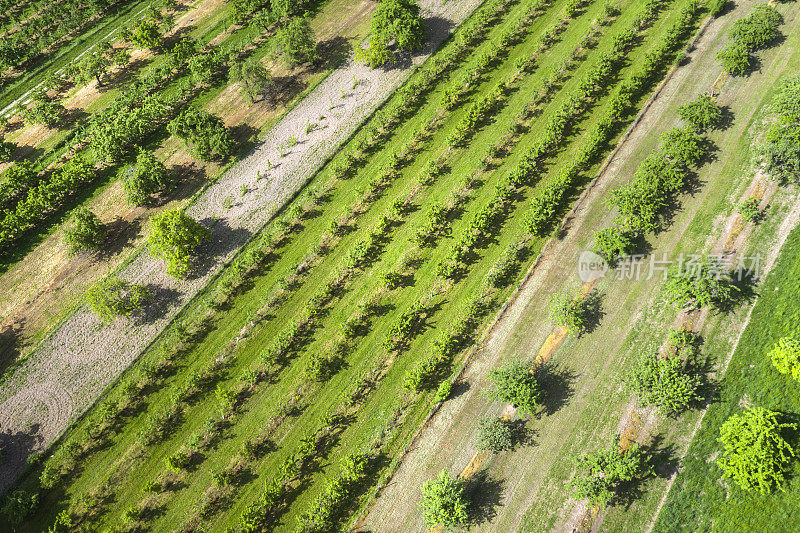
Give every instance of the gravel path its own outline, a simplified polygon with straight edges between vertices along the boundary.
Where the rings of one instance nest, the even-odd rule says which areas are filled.
[[[268,222],[278,207],[295,193],[360,125],[412,72],[483,0],[461,0],[444,3],[440,0],[421,0],[422,15],[427,19],[428,41],[426,48],[405,64],[389,69],[372,70],[350,61],[332,73],[310,94],[271,130],[267,139],[233,167],[188,210],[190,215],[210,225],[212,216],[219,220],[212,229],[212,239],[199,250],[204,263],[197,277],[187,280],[175,280],[166,276],[164,263],[143,253],[121,273],[121,278],[153,286],[162,315],[143,323],[120,319],[105,327],[87,310],[80,311],[65,321],[20,368],[6,378],[0,393],[0,445],[4,457],[0,465],[0,491],[12,483],[24,468],[25,460],[32,451],[42,450],[61,434],[72,421],[96,399],[164,328],[172,317],[209,281],[248,239]],[[299,142],[280,158],[279,152],[293,134]],[[306,121],[316,122],[319,127],[306,135]],[[224,208],[225,198],[234,198],[233,207]],[[267,159],[274,167],[265,173]],[[240,191],[244,185],[249,191],[243,197]],[[353,88],[354,76],[359,83]]]

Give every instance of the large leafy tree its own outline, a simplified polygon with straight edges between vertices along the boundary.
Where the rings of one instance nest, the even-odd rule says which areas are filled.
[[[781,88],[781,89],[774,99],[773,106],[779,118],[779,122],[787,124],[794,123],[800,123],[800,75],[788,80]]]
[[[16,490],[4,496],[3,501],[3,505],[0,511],[12,525],[19,525],[36,509],[39,503],[39,494],[33,493],[23,490]]]
[[[148,236],[148,244],[153,254],[167,261],[167,273],[171,276],[179,278],[184,277],[188,274],[191,268],[191,255],[197,246],[210,237],[210,230],[189,216],[181,209],[170,209],[153,216],[150,221],[150,232]]]
[[[769,356],[775,368],[781,373],[790,375],[794,379],[800,381],[800,340],[793,337],[785,337],[780,339],[769,353]]]
[[[465,485],[462,479],[452,477],[443,469],[436,478],[423,483],[422,488],[423,499],[420,504],[424,520],[429,527],[441,525],[447,528],[461,526],[467,523],[468,517],[468,502],[465,492]]]
[[[681,412],[687,409],[692,401],[699,399],[698,389],[701,383],[699,377],[687,371],[681,358],[675,357],[662,358],[650,353],[646,353],[641,355],[637,364],[626,377],[625,382],[628,389],[635,394],[641,406],[655,406],[663,413],[668,415]]]
[[[534,413],[538,408],[542,392],[536,376],[531,370],[531,365],[519,359],[513,359],[500,367],[489,372],[488,379],[490,383],[490,387],[487,392],[487,396],[493,400],[508,402],[518,407],[520,415],[524,416],[527,413]]]
[[[663,152],[657,152],[643,161],[634,173],[631,182],[612,191],[607,201],[609,205],[617,210],[618,214],[616,221],[624,230],[635,234],[652,232],[661,227],[663,214],[672,196],[682,189],[687,171]],[[612,246],[609,250],[614,251]]]
[[[162,43],[162,32],[159,26],[159,21],[152,19],[146,19],[141,21],[135,26],[131,32],[131,39],[133,43],[142,48],[154,49]]]
[[[16,144],[10,141],[6,141],[1,135],[0,137],[0,162],[7,162],[11,160],[13,154],[17,147]]]
[[[644,477],[651,472],[648,455],[635,443],[629,449],[620,449],[619,444],[619,436],[614,435],[610,448],[586,454],[575,459],[578,469],[576,475],[570,483],[576,499],[588,499],[592,505],[606,506],[614,497],[615,490],[620,484]]]
[[[710,95],[706,94],[701,94],[694,100],[679,107],[678,114],[695,132],[704,132],[712,129],[718,126],[722,118],[722,113],[721,109]]]
[[[120,316],[128,316],[140,311],[152,295],[146,287],[123,280],[116,276],[109,276],[99,282],[87,291],[86,300],[91,309],[102,321],[107,323]]]
[[[778,28],[782,21],[782,17],[775,8],[766,4],[757,4],[750,15],[736,21],[733,25],[729,33],[731,40],[726,47],[719,51],[716,57],[726,71],[735,75],[743,75],[750,69],[752,60],[751,54],[756,51],[766,46],[779,35]]]
[[[758,154],[763,167],[773,178],[783,181],[800,181],[800,76],[790,80],[784,85],[776,96],[773,105],[777,115],[777,122],[768,128],[763,144],[758,148]]]
[[[717,461],[726,478],[730,478],[745,490],[756,490],[763,494],[768,494],[776,488],[782,489],[785,477],[784,472],[795,452],[781,434],[782,430],[789,428],[796,429],[796,424],[780,423],[778,419],[779,414],[760,407],[754,407],[732,416],[721,425],[719,441],[723,446],[722,456]]]
[[[190,108],[181,113],[168,124],[168,129],[170,133],[194,145],[194,150],[198,157],[204,160],[224,159],[231,155],[234,145],[230,132],[219,117],[202,110]]]
[[[314,33],[310,26],[309,21],[307,17],[293,17],[279,29],[275,36],[276,52],[291,67],[306,63],[310,63],[314,61],[318,58],[317,43]]]
[[[39,91],[34,94],[32,104],[24,110],[23,114],[25,119],[31,122],[45,125],[49,127],[55,127],[60,123],[62,116],[65,112],[64,106],[56,99],[51,98],[45,91]]]
[[[724,307],[732,303],[735,295],[739,290],[732,282],[728,274],[722,273],[709,262],[703,262],[697,270],[686,268],[669,273],[665,287],[667,299],[670,303],[677,303],[682,307],[689,310],[705,308],[714,306],[719,307]]]
[[[371,20],[371,34],[369,47],[365,49],[360,49],[358,55],[360,59],[374,68],[391,61],[394,56],[389,47],[394,43],[395,48],[399,51],[419,49],[423,44],[425,37],[425,31],[422,19],[419,14],[420,10],[415,0],[383,0],[378,6]]]
[[[275,82],[271,75],[271,72],[267,69],[256,59],[251,59],[241,62],[234,62],[230,69],[229,73],[230,81],[240,83],[244,94],[253,102],[265,98],[269,95],[273,94],[275,90]]]
[[[590,300],[590,295],[579,292],[578,294],[572,295],[562,293],[552,297],[549,304],[549,311],[551,320],[557,325],[566,328],[568,334],[572,336],[579,336],[586,330],[590,318],[587,304]]]
[[[687,167],[696,166],[705,154],[706,151],[703,145],[703,139],[699,134],[692,130],[687,128],[673,128],[665,133],[662,137],[663,142],[662,149],[672,160]]]
[[[170,183],[169,175],[163,163],[157,159],[153,153],[140,148],[134,168],[125,170],[122,177],[123,187],[126,193],[128,201],[133,205],[142,206],[151,204],[153,194],[168,187]]]
[[[94,213],[85,207],[79,207],[74,210],[72,215],[65,225],[64,232],[64,241],[70,254],[74,254],[81,251],[92,250],[98,249],[101,245],[104,239],[106,230],[104,225]]]

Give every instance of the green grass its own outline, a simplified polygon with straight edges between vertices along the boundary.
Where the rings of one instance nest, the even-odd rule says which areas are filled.
[[[788,420],[797,421],[800,416],[800,384],[775,370],[766,354],[782,336],[797,335],[800,315],[796,289],[800,270],[800,229],[795,229],[787,240],[777,264],[760,289],[760,297],[753,310],[750,324],[744,331],[720,387],[717,400],[710,407],[683,463],[684,468],[677,479],[656,525],[656,531],[792,531],[800,529],[800,519],[796,512],[800,502],[800,466],[795,460],[788,473],[785,491],[763,496],[754,492],[742,491],[734,482],[721,480],[721,471],[713,460],[721,449],[717,439],[720,427],[727,418],[742,411],[741,401],[784,413]],[[798,441],[796,433],[790,436],[790,441],[796,449]]]
[[[304,363],[310,353],[327,350],[342,321],[380,286],[379,274],[393,268],[409,247],[408,238],[423,220],[432,201],[444,201],[461,180],[476,173],[484,152],[473,147],[489,146],[504,134],[509,122],[536,91],[553,66],[570,53],[602,8],[602,2],[596,2],[570,26],[560,42],[543,56],[536,71],[524,78],[505,106],[473,138],[469,148],[450,154],[448,172],[414,198],[415,209],[396,230],[375,261],[359,273],[328,309],[312,339],[272,383],[260,384],[257,393],[235,414],[232,425],[214,447],[203,452],[203,460],[197,469],[180,475],[184,487],[158,498],[163,512],[155,519],[154,529],[182,524],[211,483],[211,475],[225,468],[245,438],[256,434],[295,390],[309,393],[299,412],[283,423],[273,438],[278,448],[250,467],[253,480],[238,488],[232,505],[214,516],[210,528],[216,531],[237,523],[242,508],[260,494],[264,481],[269,479],[303,436],[315,431],[323,416],[338,405],[343,392],[367,370],[385,359],[382,340],[400,313],[442,285],[436,281],[435,268],[452,246],[453,238],[441,238],[434,247],[423,251],[423,262],[415,272],[413,284],[392,293],[386,314],[375,319],[371,331],[359,341],[342,370],[320,386],[306,384]],[[403,394],[401,384],[407,369],[425,356],[438,332],[458,318],[463,304],[476,294],[502,249],[520,237],[525,194],[505,224],[495,229],[495,239],[479,250],[466,276],[433,300],[441,305],[407,350],[396,357],[384,377],[326,457],[322,473],[309,477],[310,488],[291,500],[277,530],[293,529],[294,519],[314,497],[340,455],[360,449],[381,431],[389,414],[398,407],[404,408],[404,423],[388,445],[387,460],[403,447],[430,405],[431,391],[418,396]],[[270,295],[285,272],[294,267],[327,230],[329,223],[345,214],[361,197],[366,184],[419,127],[430,123],[438,109],[442,87],[436,87],[418,113],[401,125],[352,179],[333,188],[328,202],[293,235],[291,245],[283,248],[272,264],[249,282],[247,289],[224,309],[204,339],[180,359],[180,366],[163,386],[148,395],[147,412],[156,412],[172,403],[172,393],[185,381],[188,373],[219,356]],[[47,494],[43,510],[25,530],[41,528],[69,501],[90,492],[107,479],[111,463],[118,467],[119,479],[114,482],[114,501],[108,505],[95,526],[117,524],[123,511],[143,499],[141,488],[164,472],[163,457],[174,452],[218,410],[213,393],[187,408],[183,421],[165,442],[149,447],[144,455],[137,455],[134,443],[144,426],[145,413],[135,414],[105,448],[89,456],[69,483]],[[409,194],[424,163],[446,150],[447,135],[466,110],[466,103],[448,115],[428,142],[377,201],[358,220],[356,230],[345,236],[266,322],[236,348],[221,384],[230,389],[309,299],[337,271],[349,249],[364,237],[393,200]],[[492,197],[494,186],[536,140],[536,133],[592,64],[596,55],[609,47],[610,37],[636,17],[637,9],[626,9],[611,28],[605,28],[599,44],[570,76],[561,89],[517,141],[514,152],[495,169],[483,175],[463,210],[452,223],[452,236],[459,236],[475,213]],[[529,36],[513,48],[469,97],[474,102],[513,71],[515,60],[531,51],[541,31],[558,19],[565,1],[559,1],[532,26]],[[655,43],[683,2],[678,2],[648,31],[647,38],[630,53],[627,64],[632,65]],[[569,158],[595,113],[603,109],[605,96],[596,103],[552,163],[554,168]],[[490,30],[492,39],[520,15],[529,2],[521,2],[508,11],[502,23]],[[63,440],[79,437],[87,426],[81,421]],[[311,185],[320,188],[328,181],[324,171]],[[532,258],[544,242],[540,239],[531,244]],[[498,302],[510,296],[511,286],[499,292]],[[157,345],[144,359],[158,357]]]

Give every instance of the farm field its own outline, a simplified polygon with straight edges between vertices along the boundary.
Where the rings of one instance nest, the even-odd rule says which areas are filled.
[[[107,171],[67,208],[73,209],[76,204],[89,208],[115,229],[108,237],[107,253],[97,259],[68,257],[62,244],[63,236],[62,224],[70,212],[54,213],[52,224],[44,226],[42,234],[34,236],[5,257],[6,263],[0,275],[4,288],[0,313],[5,331],[1,367],[5,367],[26,356],[57,323],[76,310],[85,289],[99,278],[130,260],[142,241],[144,224],[150,215],[172,205],[184,205],[204,185],[219,178],[227,165],[199,160],[175,137],[158,138],[149,144],[179,180],[176,189],[153,206],[132,206],[126,200],[122,184],[113,168]],[[197,98],[195,103],[219,115],[232,127],[236,139],[242,143],[243,153],[284,114],[295,105],[337,65],[337,58],[314,69],[301,67],[288,69],[280,62],[267,58],[271,45],[268,41],[253,52],[253,57],[268,62],[276,72],[294,83],[276,102],[249,102],[241,93],[239,83],[216,83]],[[147,76],[163,66],[169,55],[136,51],[127,69],[139,64],[138,71],[113,73],[114,81],[123,76],[122,81],[107,82],[100,92],[94,82],[68,90],[63,101],[66,108],[91,115],[101,114],[128,89],[130,80]],[[251,38],[254,32],[246,27],[227,37],[230,6],[217,0],[206,0],[176,18],[174,33],[203,42],[226,38],[217,45],[235,47],[236,43]],[[339,47],[359,39],[364,33],[370,10],[369,2],[352,4],[338,0],[329,0],[314,16],[310,24],[318,39],[329,49],[334,42]],[[8,134],[5,138],[21,145],[33,141],[35,145],[26,147],[44,161],[64,148],[64,142],[71,138],[78,126],[50,129],[37,125],[27,125]],[[347,16],[343,20],[334,18],[334,14]]]
[[[419,513],[420,485],[444,468],[451,473],[474,476],[469,489],[490,518],[474,527],[478,530],[558,531],[593,527],[611,531],[642,531],[651,528],[672,470],[684,453],[699,413],[692,410],[675,420],[659,417],[648,409],[634,409],[629,392],[622,387],[622,379],[641,352],[659,347],[673,321],[674,307],[664,304],[664,294],[656,280],[638,281],[603,279],[594,288],[601,296],[601,318],[596,329],[577,339],[568,337],[553,351],[548,305],[551,296],[564,291],[573,292],[581,286],[577,268],[580,252],[592,247],[591,229],[607,225],[611,217],[601,198],[624,181],[659,141],[660,134],[678,123],[676,108],[713,85],[720,71],[711,52],[725,43],[727,28],[753,5],[743,2],[704,29],[685,61],[676,70],[614,159],[566,222],[564,233],[536,266],[505,313],[489,333],[461,377],[463,393],[445,403],[423,431],[367,519],[364,530],[383,531],[390,523],[409,522],[422,529]],[[782,47],[764,52],[760,70],[746,79],[728,80],[717,101],[730,109],[733,119],[725,130],[712,134],[716,157],[700,169],[697,192],[685,198],[668,231],[649,241],[654,256],[717,252],[717,239],[730,231],[737,213],[731,209],[743,193],[752,193],[753,185],[742,176],[752,176],[750,144],[764,118],[763,106],[769,102],[782,77],[796,70],[798,59],[796,41],[797,16],[787,4],[782,31],[788,38]],[[532,361],[537,355],[549,357],[561,379],[554,380],[552,405],[545,400],[544,413],[527,423],[531,444],[482,458],[475,447],[478,418],[508,413],[508,406],[485,399],[487,371],[516,355]],[[608,508],[598,517],[582,502],[572,500],[567,482],[576,474],[572,458],[587,450],[604,446],[615,431],[623,433],[631,419],[641,441],[655,446],[657,474],[638,487],[637,498]],[[768,220],[741,239],[737,255],[776,254],[796,219],[796,190],[776,191],[772,185]],[[710,370],[724,363],[750,307],[745,306],[734,313],[704,317],[701,331],[704,341],[700,366]],[[662,516],[654,531],[670,529],[673,518]],[[696,487],[685,491],[685,498],[695,501],[698,492]],[[711,432],[707,446],[713,448],[718,433]],[[696,530],[696,523],[687,520],[685,530]],[[648,259],[640,271],[647,275]],[[704,478],[716,484],[717,475]]]
[[[665,0],[418,0],[283,2],[200,0],[192,4],[160,3],[131,35],[116,10],[86,30],[117,26],[130,41],[158,33],[194,40],[200,55],[182,61],[154,46],[127,56],[106,86],[96,81],[66,89],[59,98],[82,113],[69,125],[53,129],[24,125],[4,135],[39,168],[40,185],[0,189],[17,206],[0,221],[5,336],[0,396],[0,529],[36,531],[567,531],[778,530],[794,521],[797,464],[783,457],[787,490],[745,492],[721,474],[718,436],[727,418],[754,404],[778,411],[781,421],[795,422],[794,380],[777,372],[766,354],[780,337],[792,335],[800,205],[792,159],[780,159],[800,116],[800,22],[796,2]],[[671,267],[707,257],[749,269],[743,279],[684,274]],[[160,167],[181,179],[132,206],[131,179],[161,179]],[[92,212],[117,229],[103,240],[74,233],[92,230]],[[630,383],[661,363],[674,365],[654,378],[662,388]],[[38,194],[55,199],[37,220],[20,206],[32,205]],[[779,426],[775,437],[795,446],[793,426]],[[586,258],[610,268],[587,280]],[[64,243],[101,251],[70,255]],[[78,181],[51,194],[78,167]],[[318,55],[292,63],[291,53]]]

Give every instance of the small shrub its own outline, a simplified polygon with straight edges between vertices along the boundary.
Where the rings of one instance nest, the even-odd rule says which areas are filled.
[[[477,448],[482,451],[489,451],[495,453],[512,449],[514,445],[514,432],[512,427],[507,421],[494,417],[484,417],[479,421],[476,442]]]

